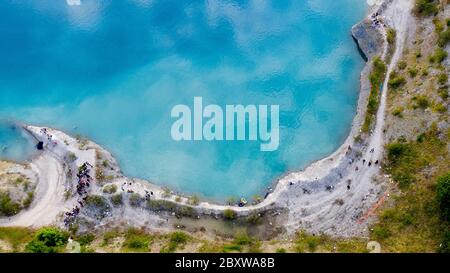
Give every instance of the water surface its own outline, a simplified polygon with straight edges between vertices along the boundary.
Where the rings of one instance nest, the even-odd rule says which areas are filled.
[[[54,127],[87,136],[110,150],[118,159],[126,175],[138,177],[182,191],[222,199],[231,196],[249,196],[262,191],[283,173],[300,169],[332,152],[342,143],[349,131],[355,112],[359,86],[359,76],[363,62],[350,35],[350,27],[364,17],[366,10],[365,0],[252,1],[140,0],[117,1],[81,0],[81,5],[68,5],[66,1],[43,0],[1,0],[0,8],[0,118]],[[280,148],[274,152],[261,152],[257,142],[174,142],[170,135],[170,110],[176,103],[192,104],[193,96],[202,96],[205,104],[280,104]],[[3,145],[16,135],[8,133],[1,140]]]

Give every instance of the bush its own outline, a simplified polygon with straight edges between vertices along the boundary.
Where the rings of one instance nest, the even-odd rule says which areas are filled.
[[[414,67],[413,68],[409,68],[408,71],[410,77],[412,78],[416,77],[418,73],[418,69]]]
[[[18,213],[19,212],[21,208],[20,204],[17,203],[13,201],[10,197],[9,193],[0,192],[0,216],[5,216],[9,217],[14,215]]]
[[[103,189],[103,193],[112,194],[116,192],[117,190],[117,186],[114,184],[110,184],[112,185],[106,185]]]
[[[401,76],[397,75],[397,73],[393,72],[390,75],[390,77],[388,83],[389,87],[396,89],[405,84],[406,82],[405,78]]]
[[[447,83],[448,81],[448,75],[445,73],[441,73],[443,74],[438,75],[438,83],[441,85],[443,85]]]
[[[448,54],[446,51],[441,48],[437,48],[434,53],[434,54],[430,56],[430,62],[433,63],[437,62],[438,63],[442,63],[443,60],[447,58]]]
[[[68,237],[67,233],[56,228],[49,227],[51,228],[43,228],[38,231],[32,241],[26,245],[26,251],[34,253],[55,253],[59,251],[61,247],[65,246],[67,243]]]
[[[440,33],[439,34],[438,40],[438,44],[440,47],[444,47],[449,43],[450,39],[450,28],[448,28]]]
[[[190,238],[190,236],[183,232],[176,231],[178,232],[174,232],[170,235],[168,245],[167,245],[160,251],[166,253],[173,252],[178,248],[183,245],[185,245]]]
[[[236,213],[235,211],[230,209],[227,209],[223,211],[223,217],[227,220],[232,220],[236,219]]]
[[[402,113],[404,109],[403,107],[398,107],[394,109],[392,113],[394,116],[398,117],[402,117]]]
[[[450,220],[450,172],[445,175],[438,178],[437,184],[436,195],[437,201],[439,205],[441,212],[442,215],[445,220]]]
[[[143,198],[137,193],[132,193],[130,197],[129,198],[129,202],[131,206],[136,207],[140,206],[143,201]]]
[[[190,197],[189,200],[189,204],[195,206],[197,206],[198,205],[200,200],[198,196],[196,195],[194,195]]]
[[[138,251],[148,251],[149,249],[149,245],[152,239],[152,237],[144,232],[140,230],[132,228],[129,228],[126,234],[124,244],[123,242],[123,247],[133,250]]]
[[[435,0],[416,0],[416,7],[415,5],[416,12],[420,15],[426,15],[424,16],[432,15],[436,14],[438,11],[438,2]]]
[[[85,234],[80,236],[76,238],[76,240],[81,246],[85,246],[91,244],[95,239],[95,235],[91,233],[87,233]]]
[[[403,70],[407,67],[407,63],[403,60],[401,61],[399,61],[398,64],[398,68],[399,70]]]
[[[413,101],[416,103],[412,106],[415,108],[418,108],[425,109],[430,106],[430,102],[426,96],[424,95],[421,95],[413,97]]]
[[[391,234],[391,232],[386,227],[376,226],[373,228],[372,235],[376,240],[380,240],[387,239]]]
[[[112,204],[117,207],[118,206],[122,205],[123,203],[123,201],[122,194],[117,194],[110,197],[110,199]]]
[[[390,28],[387,31],[387,40],[390,45],[393,45],[395,42],[396,37],[396,33],[394,29]]]

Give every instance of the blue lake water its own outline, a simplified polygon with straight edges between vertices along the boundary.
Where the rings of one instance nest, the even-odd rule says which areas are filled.
[[[118,159],[125,174],[141,178],[185,192],[199,194],[209,198],[223,199],[232,196],[249,196],[261,192],[283,173],[300,169],[334,151],[344,140],[349,131],[355,112],[359,88],[359,74],[364,64],[350,35],[351,26],[363,18],[367,8],[365,1],[357,0],[234,1],[158,0],[80,0],[81,5],[70,5],[65,1],[43,0],[1,0],[0,5],[0,120],[14,120],[59,128],[71,133],[82,134],[109,149]],[[194,96],[202,96],[205,104],[280,104],[280,146],[276,152],[260,152],[259,143],[246,141],[224,142],[174,142],[169,132],[173,121],[169,114],[173,106],[180,103],[192,105]],[[0,126],[0,146],[7,146],[27,154],[27,144],[13,141],[18,135],[9,131],[8,126]],[[15,154],[8,157],[19,160],[24,158]]]

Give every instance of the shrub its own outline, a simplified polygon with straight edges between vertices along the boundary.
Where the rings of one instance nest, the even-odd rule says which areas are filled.
[[[438,2],[435,0],[416,0],[416,4],[415,6],[416,12],[420,15],[426,15],[424,16],[432,15],[436,14],[438,11]]]
[[[136,207],[140,206],[143,201],[143,199],[140,194],[136,193],[132,193],[130,197],[129,198],[129,202],[131,206]]]
[[[409,144],[396,142],[387,145],[387,157],[390,168],[390,172],[394,180],[398,183],[401,188],[403,188],[415,181],[415,177],[412,174],[412,169],[415,169],[414,161],[416,154]]]
[[[428,98],[424,95],[419,95],[412,98],[415,103],[413,106],[414,108],[418,108],[425,109],[430,106],[430,102]]]
[[[445,73],[441,73],[443,74],[439,74],[438,77],[438,83],[441,85],[443,85],[447,83],[448,81],[448,75]]]
[[[222,252],[226,253],[231,252],[240,252],[242,251],[242,247],[238,245],[226,245],[222,247]]]
[[[112,204],[117,207],[118,206],[122,205],[123,203],[123,201],[122,194],[117,194],[110,197],[110,199]]]
[[[194,195],[190,197],[189,200],[189,204],[195,206],[197,206],[199,203],[199,197],[196,195]]]
[[[387,31],[387,40],[390,45],[393,45],[395,42],[396,37],[396,33],[394,29],[390,28]]]
[[[450,39],[450,28],[447,28],[446,30],[439,33],[438,40],[438,44],[440,47],[444,47],[449,43]]]
[[[398,64],[398,68],[399,70],[403,70],[407,67],[407,63],[403,60],[401,61],[399,61]]]
[[[250,245],[255,241],[245,233],[239,233],[237,234],[236,234],[234,239],[233,242],[234,244],[239,245]]]
[[[76,240],[81,246],[85,246],[91,244],[95,239],[95,235],[91,233],[87,233],[85,234],[80,236],[76,238]]]
[[[21,209],[20,204],[17,203],[12,200],[9,194],[10,193],[0,192],[0,216],[5,216],[9,217],[14,215],[18,213]]]
[[[132,228],[131,228],[126,232],[125,239],[125,240],[123,244],[123,247],[136,251],[148,251],[149,249],[149,244],[151,243],[152,237],[144,232],[140,230]]]
[[[276,253],[286,253],[286,249],[284,248],[277,248],[276,251]]]
[[[168,253],[169,252],[173,252],[178,248],[181,246],[185,245],[190,238],[190,236],[183,232],[182,232],[176,231],[178,232],[174,232],[170,235],[168,245],[167,245],[160,251]]]
[[[441,48],[437,48],[434,53],[434,54],[430,56],[430,62],[433,63],[437,62],[438,63],[442,63],[443,60],[447,58],[448,54],[446,51]]]
[[[92,206],[102,208],[107,206],[107,204],[106,200],[103,196],[95,195],[89,195],[86,200],[86,203],[88,206]]]
[[[418,73],[418,69],[414,67],[410,68],[409,67],[408,72],[410,77],[412,78],[416,77]]]
[[[376,240],[382,240],[388,238],[391,234],[391,233],[388,228],[380,226],[376,226],[373,228],[372,235]]]
[[[43,228],[38,231],[32,241],[26,245],[26,251],[34,253],[55,253],[59,251],[61,247],[67,244],[68,237],[67,233],[56,228],[51,227],[49,228]]]
[[[103,189],[103,193],[112,194],[116,192],[117,190],[117,186],[114,184],[110,184],[112,185],[106,185]]]
[[[402,113],[404,109],[403,107],[398,107],[394,109],[392,113],[393,115],[398,117],[402,117]]]
[[[169,201],[163,200],[151,200],[151,199],[147,201],[147,208],[154,211],[165,210],[172,210],[176,208],[178,206],[174,203]]]
[[[227,220],[232,220],[236,219],[236,212],[233,210],[231,209],[227,209],[223,211],[223,217]]]
[[[405,84],[406,82],[405,78],[401,76],[397,75],[397,73],[393,72],[390,75],[390,77],[388,83],[389,87],[396,89]]]
[[[436,192],[436,196],[441,212],[442,215],[445,220],[450,220],[450,172],[438,178]]]

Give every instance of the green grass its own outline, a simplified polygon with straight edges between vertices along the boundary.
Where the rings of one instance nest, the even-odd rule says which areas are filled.
[[[437,177],[449,172],[450,158],[446,147],[450,135],[450,131],[440,132],[434,123],[425,133],[419,134],[415,140],[398,140],[387,145],[387,161],[383,167],[386,172],[391,175],[394,181],[399,185],[401,192],[392,194],[392,199],[391,203],[382,208],[379,214],[379,220],[371,229],[371,239],[378,241],[382,246],[382,250],[388,252],[437,252],[448,226],[441,219],[439,204],[436,198],[436,191]]]
[[[150,245],[152,241],[152,236],[146,233],[142,230],[137,229],[133,228],[130,228],[126,231],[125,236],[125,240],[122,246],[122,250],[126,252],[146,252],[150,251]]]
[[[20,227],[0,227],[0,240],[4,240],[10,244],[14,252],[17,252],[21,250],[21,246],[23,246],[32,240],[34,236],[34,230],[28,228]]]
[[[188,241],[192,239],[189,235],[183,232],[177,231],[170,234],[168,244],[161,249],[161,252],[166,253],[170,253],[174,252],[178,249],[183,247]]]
[[[299,231],[296,236],[293,250],[300,253],[307,252],[323,252],[356,253],[367,252],[366,246],[367,240],[356,238],[333,238],[329,236],[323,234],[317,235],[312,235],[307,233],[303,231]]]

